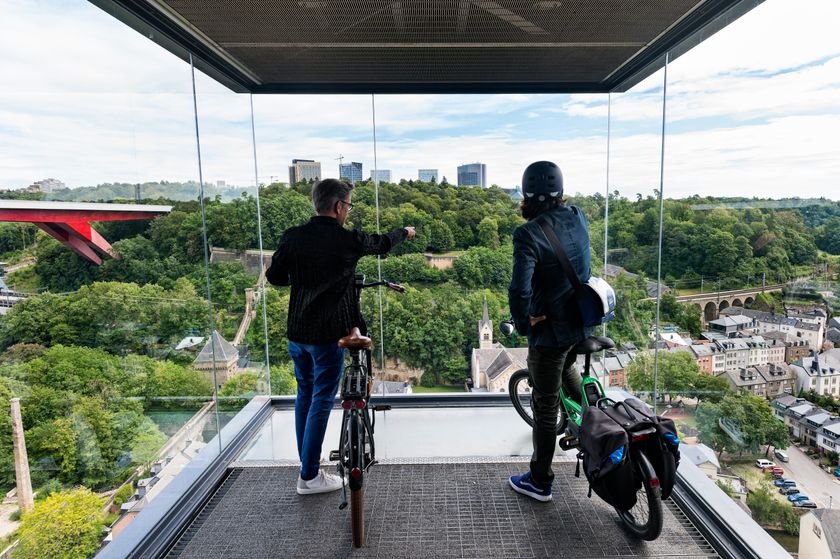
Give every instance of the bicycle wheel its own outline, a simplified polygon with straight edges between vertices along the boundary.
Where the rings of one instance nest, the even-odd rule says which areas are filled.
[[[527,369],[521,369],[513,374],[509,380],[508,389],[509,395],[515,409],[522,419],[532,427],[534,426],[534,418],[531,403],[532,384],[530,374]],[[566,424],[566,415],[561,405],[558,415],[558,422],[556,432],[559,436],[564,433]]]
[[[364,546],[365,532],[363,490],[365,439],[364,425],[358,413],[352,413],[348,419],[348,432],[350,445],[350,462],[349,483],[351,495],[351,517],[352,539],[353,546],[357,548]]]
[[[651,483],[656,477],[654,469],[646,455],[642,450],[636,450],[633,454],[635,462],[635,469],[637,488],[637,501],[633,508],[627,511],[616,509],[624,525],[634,536],[647,541],[652,541],[659,537],[662,528],[663,520],[661,497],[661,491],[658,482]]]

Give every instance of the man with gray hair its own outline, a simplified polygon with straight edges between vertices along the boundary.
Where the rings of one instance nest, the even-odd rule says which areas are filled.
[[[414,227],[397,228],[384,235],[365,233],[359,230],[348,230],[343,227],[353,206],[351,200],[353,185],[337,179],[324,179],[316,184],[312,192],[312,199],[317,215],[306,224],[285,230],[265,277],[273,285],[291,285],[287,332],[289,352],[294,364],[297,387],[295,410],[297,444],[301,465],[297,488],[299,494],[323,493],[340,489],[343,481],[337,476],[323,472],[319,466],[322,445],[330,413],[344,365],[344,353],[337,341],[350,333],[352,328],[361,326],[361,316],[354,287],[356,263],[365,255],[384,255],[398,244],[415,236]]]

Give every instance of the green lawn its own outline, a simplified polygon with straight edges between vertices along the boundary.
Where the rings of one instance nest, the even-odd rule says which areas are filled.
[[[464,388],[455,386],[439,385],[431,387],[424,387],[418,385],[411,388],[413,393],[431,393],[454,392],[465,392]]]

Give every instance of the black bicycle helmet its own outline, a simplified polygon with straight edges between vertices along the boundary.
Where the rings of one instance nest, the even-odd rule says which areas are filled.
[[[537,196],[541,202],[548,196],[555,197],[562,197],[563,193],[563,177],[560,169],[555,163],[547,161],[539,161],[531,164],[525,169],[522,179],[522,192],[525,198],[532,198]]]

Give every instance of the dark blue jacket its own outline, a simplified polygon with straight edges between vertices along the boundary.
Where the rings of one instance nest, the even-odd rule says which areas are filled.
[[[545,220],[550,223],[563,245],[567,255],[581,282],[587,282],[591,276],[588,222],[582,210],[575,206],[564,205],[551,210],[516,228],[513,234],[513,273],[509,291],[509,305],[518,333],[528,336],[530,346],[564,347],[581,341],[593,333],[594,328],[583,328],[577,315],[572,285],[564,273],[554,252],[540,226],[540,221]],[[547,315],[547,320],[538,323],[531,329],[529,316]]]

